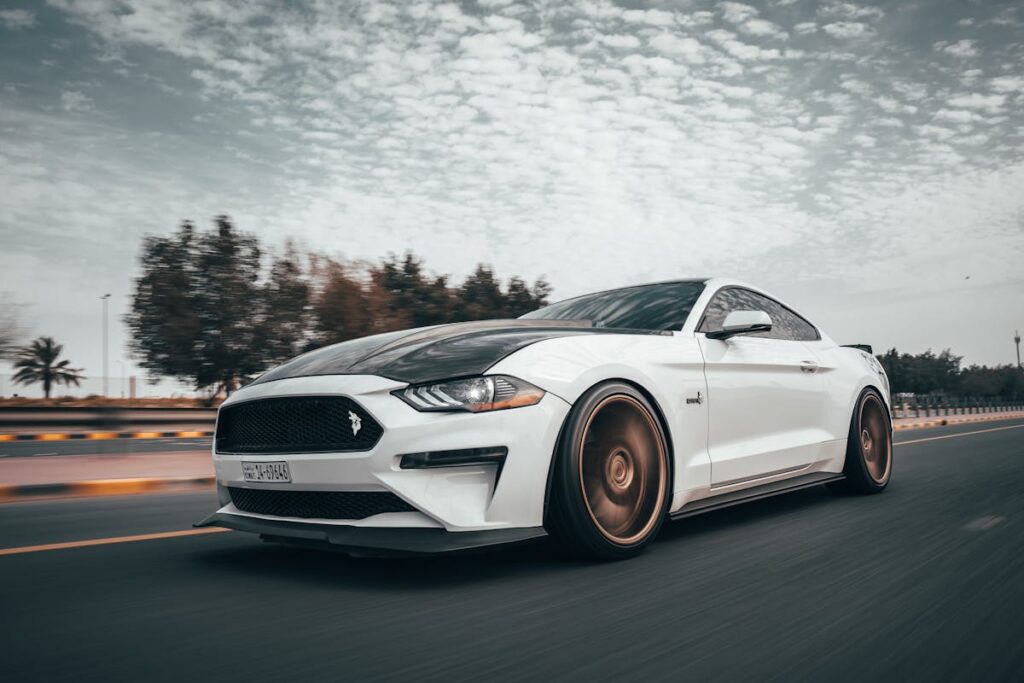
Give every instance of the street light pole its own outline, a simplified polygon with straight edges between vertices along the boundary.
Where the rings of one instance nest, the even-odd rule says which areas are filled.
[[[1016,346],[1017,361],[1019,370],[1022,366],[1021,363],[1020,346],[1021,338],[1019,331],[1015,331],[1015,335],[1014,339]]]
[[[108,313],[108,301],[111,295],[108,293],[101,297],[103,305],[103,332],[102,336],[103,354],[103,394],[104,398],[108,398],[108,331],[107,327]]]

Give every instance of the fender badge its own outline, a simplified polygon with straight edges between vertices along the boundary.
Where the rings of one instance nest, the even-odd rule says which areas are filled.
[[[696,398],[686,398],[686,404],[702,404],[704,399],[702,393],[698,390]]]

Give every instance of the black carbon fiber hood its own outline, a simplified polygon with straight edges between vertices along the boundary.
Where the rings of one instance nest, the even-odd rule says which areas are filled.
[[[585,334],[660,334],[652,331],[595,328],[585,321],[532,320],[514,319],[459,323],[380,334],[331,345],[299,356],[265,373],[256,380],[255,384],[296,377],[339,374],[364,374],[377,375],[404,382],[419,383],[461,376],[481,374],[504,357],[530,344],[553,338]]]

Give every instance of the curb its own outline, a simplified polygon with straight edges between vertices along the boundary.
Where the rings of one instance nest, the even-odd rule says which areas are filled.
[[[139,432],[95,432],[73,433],[8,433],[0,434],[0,442],[29,441],[99,440],[132,439],[187,438],[213,438],[214,432],[210,431],[179,431],[169,432],[141,431]]]
[[[1024,412],[1008,412],[973,417],[953,416],[937,417],[926,420],[928,421],[899,424],[893,426],[894,431],[908,430],[913,429],[931,428],[941,426],[950,426],[961,424],[996,421],[1014,419],[1020,419],[1024,418]]]
[[[19,485],[0,485],[0,503],[21,499],[47,497],[88,497],[138,494],[213,486],[216,480],[214,476],[150,478],[91,480],[63,483]]]

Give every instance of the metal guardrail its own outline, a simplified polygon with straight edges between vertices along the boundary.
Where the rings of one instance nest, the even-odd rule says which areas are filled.
[[[893,418],[910,418],[933,417],[956,415],[989,414],[994,413],[1024,411],[1024,402],[1009,402],[996,399],[989,399],[965,397],[961,398],[949,398],[924,396],[905,399],[893,399]]]
[[[0,433],[56,431],[73,428],[77,431],[125,432],[166,432],[173,431],[206,432],[212,431],[216,419],[217,409],[189,408],[122,408],[105,406],[92,408],[70,407],[0,407]]]

